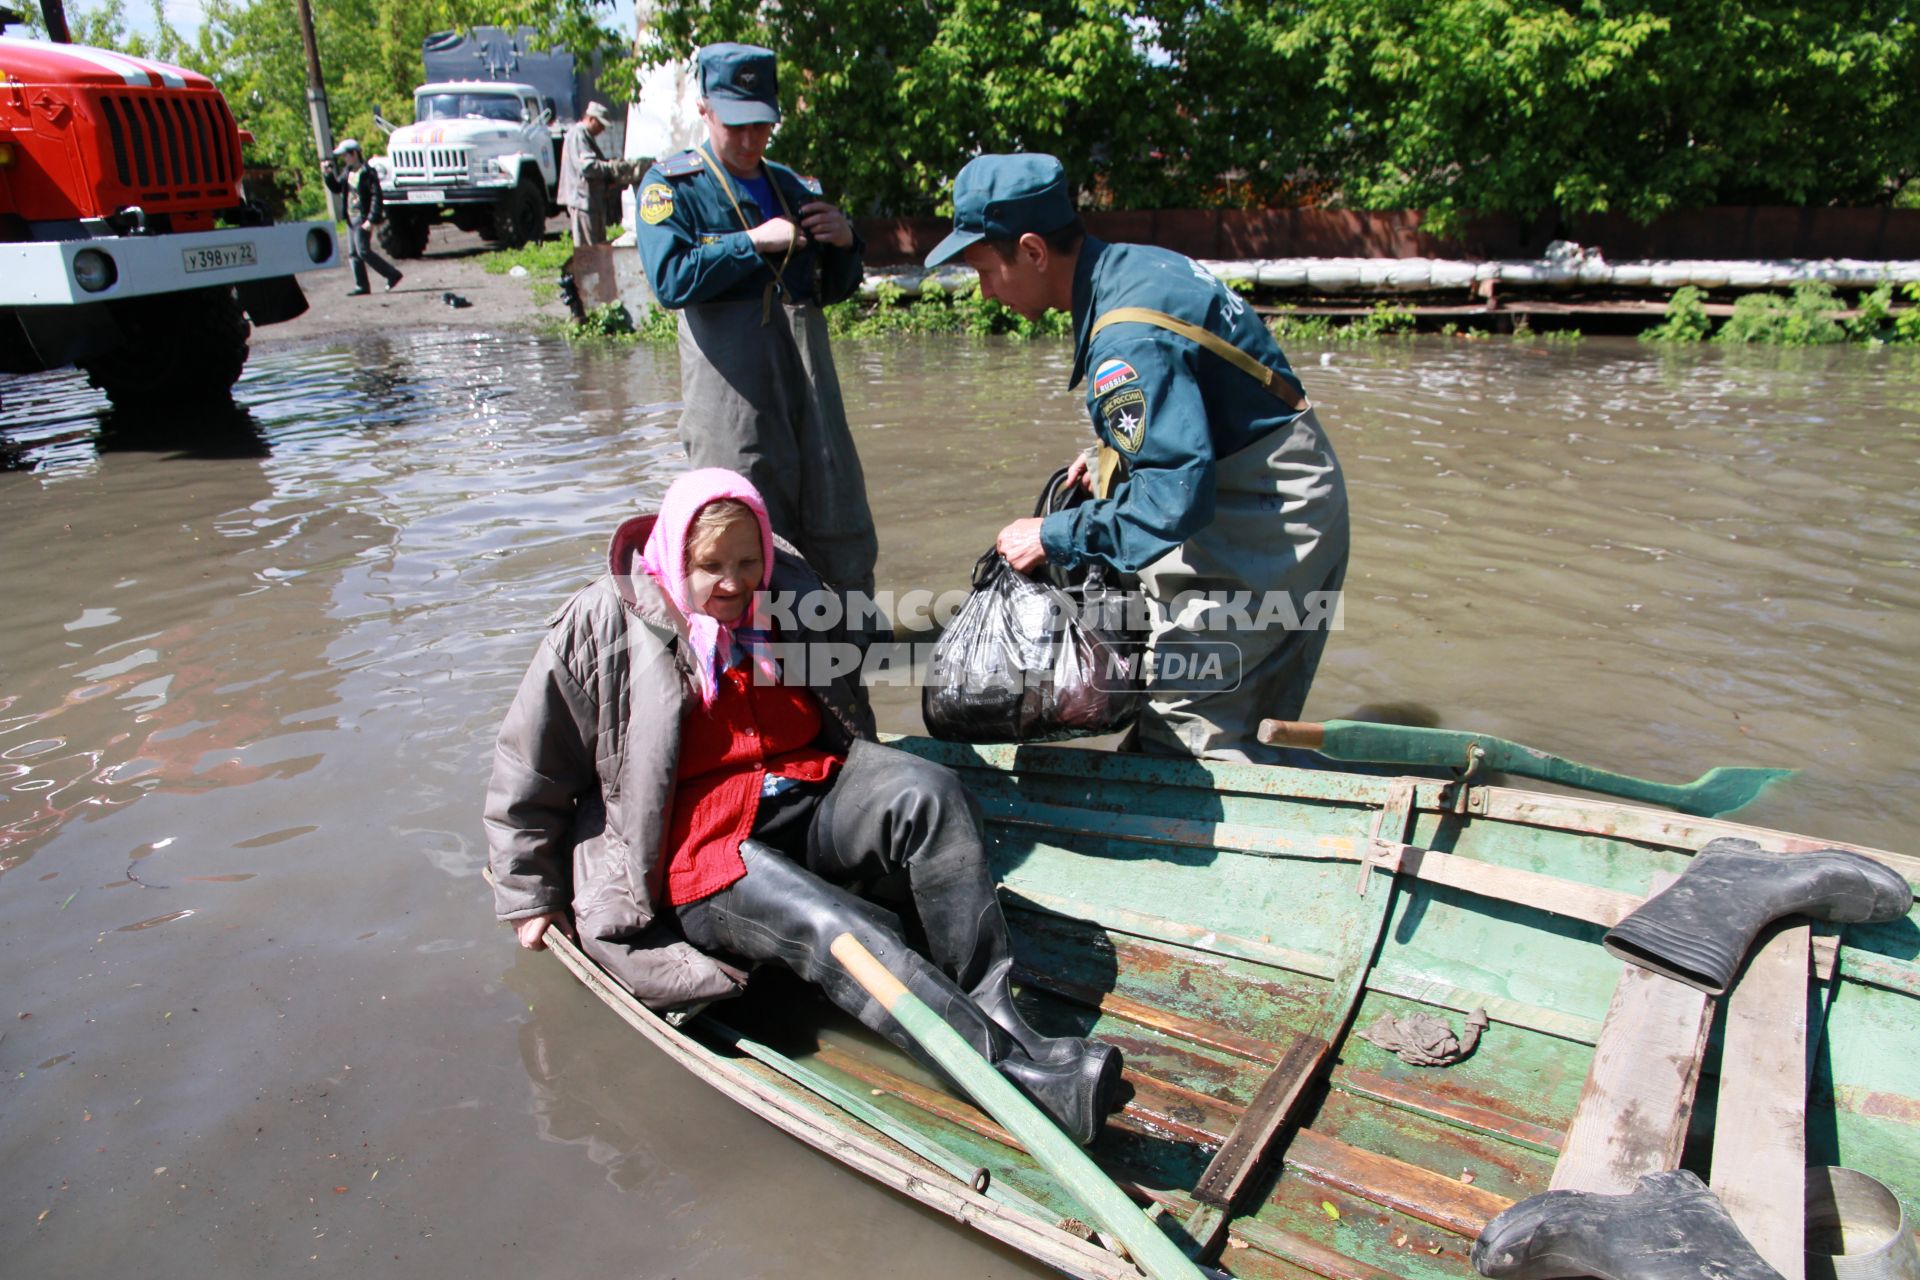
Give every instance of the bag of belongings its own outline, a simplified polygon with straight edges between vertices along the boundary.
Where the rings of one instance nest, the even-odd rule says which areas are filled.
[[[922,693],[922,713],[929,732],[937,738],[972,743],[1027,743],[1120,732],[1135,722],[1143,697],[1143,632],[1128,627],[1130,609],[1139,612],[1139,600],[1110,584],[1111,571],[1099,563],[1071,576],[1052,573],[1043,581],[1026,577],[992,549],[974,566],[973,592],[933,651]],[[1064,484],[1064,468],[1048,482],[1035,514],[1044,515],[1086,499],[1084,489]]]

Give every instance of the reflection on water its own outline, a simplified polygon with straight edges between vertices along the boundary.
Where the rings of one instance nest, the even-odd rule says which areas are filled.
[[[49,1208],[21,1260],[77,1275],[160,1255],[249,1269],[395,1257],[422,1266],[624,1267],[666,1275],[844,1275],[913,1259],[919,1275],[1016,1274],[1020,1265],[777,1136],[640,1043],[544,958],[516,956],[488,915],[477,816],[493,731],[547,613],[594,573],[607,530],[660,494],[680,467],[672,352],[581,352],[528,336],[444,333],[255,352],[234,411],[185,421],[105,412],[78,376],[8,383],[0,416],[0,921],[17,1006],[0,1048],[12,1127],[38,1154],[0,1174],[0,1195],[27,1217]],[[1789,764],[1805,770],[1748,812],[1757,823],[1900,847],[1920,601],[1912,533],[1920,513],[1920,376],[1900,352],[1662,353],[1608,341],[1570,350],[1426,341],[1294,352],[1349,472],[1356,523],[1346,616],[1307,712],[1314,719],[1395,705],[1441,725],[1483,728],[1615,769],[1680,780],[1714,763]],[[842,347],[841,370],[881,527],[881,588],[948,590],[1086,432],[1063,345],[911,341]],[[917,698],[897,689],[880,698],[884,728],[917,728]],[[534,1199],[570,1206],[562,1221],[529,1221]]]

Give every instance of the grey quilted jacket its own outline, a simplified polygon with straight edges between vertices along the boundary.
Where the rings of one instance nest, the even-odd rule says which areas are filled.
[[[677,932],[670,914],[656,914],[654,896],[664,876],[664,837],[676,779],[682,715],[695,695],[684,651],[684,622],[651,577],[631,571],[635,551],[643,546],[655,518],[649,514],[626,521],[611,539],[608,574],[577,593],[554,615],[499,732],[484,814],[498,917],[509,921],[571,906],[582,947],[648,1006],[662,1010],[737,993],[745,973],[692,947]],[[874,725],[863,687],[843,675],[814,690],[824,708],[822,744],[843,751],[855,737],[873,738]],[[772,591],[807,592],[820,581],[791,547],[777,541]],[[779,636],[780,641],[848,643],[843,629]]]

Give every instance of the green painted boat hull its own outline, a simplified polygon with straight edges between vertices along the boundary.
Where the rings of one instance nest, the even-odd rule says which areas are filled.
[[[1580,1098],[1623,965],[1600,947],[1605,918],[1718,835],[1742,835],[1786,852],[1826,846],[1809,838],[1583,798],[1321,772],[1160,760],[1059,747],[973,747],[907,738],[893,744],[957,769],[980,801],[1020,960],[1021,1006],[1044,1032],[1098,1035],[1124,1049],[1133,1097],[1090,1150],[1096,1161],[1181,1240],[1220,1222],[1211,1263],[1233,1276],[1464,1277],[1473,1236],[1505,1204],[1545,1190]],[[562,957],[656,1043],[775,1123],[852,1165],[1073,1275],[1132,1276],[1131,1265],[1088,1241],[1072,1197],[981,1113],[937,1088],[902,1058],[818,1004],[796,1026],[788,998],[720,1004],[674,1029],[623,996],[564,944]],[[1890,1186],[1920,1222],[1920,930],[1912,916],[1886,925],[1815,929],[1816,978],[1808,984],[1810,1087],[1805,1117],[1809,1162],[1859,1168]],[[1330,1043],[1325,1062],[1224,1214],[1196,1198],[1216,1154],[1276,1068],[1322,1038]],[[1437,1013],[1459,1027],[1474,1008],[1491,1022],[1473,1055],[1450,1067],[1411,1067],[1359,1035],[1382,1014]],[[1707,1175],[1719,1069],[1716,1021],[1683,1163]],[[1547,884],[1554,893],[1489,896],[1488,883]],[[1920,860],[1867,850],[1917,879]]]

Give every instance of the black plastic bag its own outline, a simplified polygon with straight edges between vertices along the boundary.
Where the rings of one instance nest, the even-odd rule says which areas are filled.
[[[1049,566],[1039,581],[1019,573],[996,551],[989,551],[975,565],[972,594],[934,649],[922,691],[922,716],[933,737],[975,743],[1040,742],[1120,732],[1135,722],[1143,699],[1145,635],[1137,599],[1116,587],[1108,567],[1096,563],[1067,574]],[[1041,517],[1087,500],[1086,490],[1066,483],[1064,467],[1048,480],[1033,514]]]

